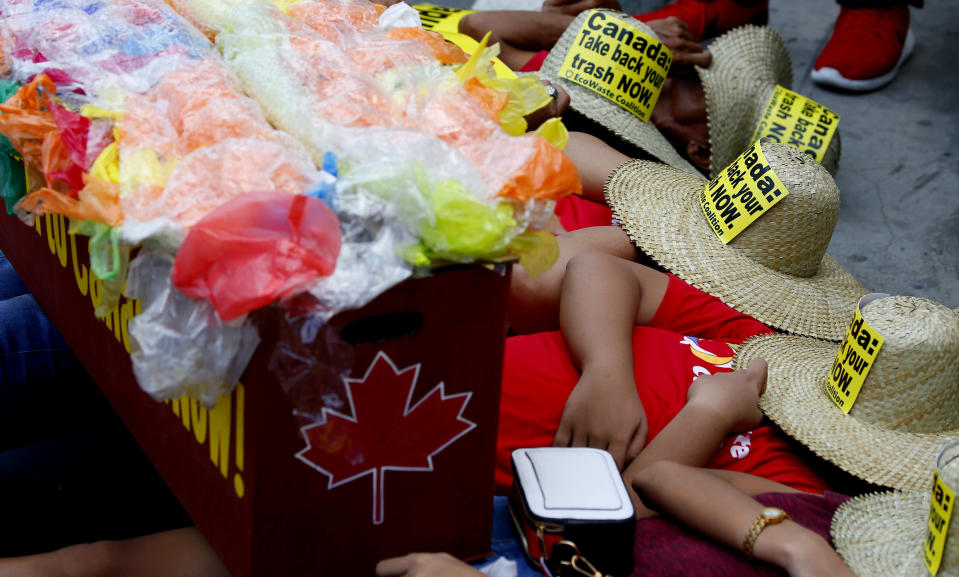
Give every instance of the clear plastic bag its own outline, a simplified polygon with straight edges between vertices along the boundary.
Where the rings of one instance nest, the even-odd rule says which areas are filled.
[[[126,286],[126,296],[141,299],[142,312],[130,321],[129,331],[134,343],[131,359],[135,376],[141,388],[157,400],[173,399],[185,395],[195,398],[212,408],[220,396],[230,393],[245,369],[259,342],[258,332],[245,317],[226,323],[221,321],[210,301],[186,297],[171,284],[170,275],[174,262],[172,255],[142,249],[131,263]]]

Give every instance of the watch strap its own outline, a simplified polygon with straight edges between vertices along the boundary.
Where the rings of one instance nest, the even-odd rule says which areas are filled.
[[[742,549],[744,553],[747,557],[753,557],[753,550],[755,542],[760,534],[767,526],[771,524],[775,525],[791,518],[785,511],[778,509],[781,514],[776,517],[770,517],[766,515],[766,508],[759,515],[747,533],[744,539]]]

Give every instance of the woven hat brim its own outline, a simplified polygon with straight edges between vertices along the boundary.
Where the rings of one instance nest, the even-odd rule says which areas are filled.
[[[771,28],[748,25],[730,31],[714,41],[709,48],[713,58],[709,67],[696,67],[705,95],[710,141],[710,177],[731,163],[746,148],[776,84],[791,89],[793,79],[791,58],[785,43],[777,32]]]
[[[617,136],[642,150],[663,163],[692,174],[698,174],[697,170],[690,162],[680,155],[663,134],[651,123],[647,123],[607,98],[587,88],[561,77],[559,71],[587,14],[585,11],[571,23],[551,50],[541,66],[540,76],[549,81],[560,85],[570,94],[570,108],[597,123]],[[655,33],[648,26],[627,14],[615,11],[603,10],[639,29],[656,39]]]
[[[905,432],[883,428],[855,418],[855,405],[848,415],[835,405],[824,390],[824,384],[837,351],[838,344],[794,335],[765,335],[750,339],[741,346],[734,359],[735,367],[746,367],[753,358],[762,357],[768,362],[767,389],[760,399],[760,409],[785,432],[820,456],[855,476],[875,484],[902,490],[922,491],[928,489],[936,459],[943,446],[959,437],[959,429],[935,434]]]
[[[855,574],[882,577],[928,577],[929,573],[924,564],[922,554],[924,538],[926,534],[930,497],[928,490],[923,492],[897,492],[859,496],[845,503],[837,509],[832,521],[831,532],[835,548]],[[959,577],[959,567],[943,567],[937,577]]]
[[[841,340],[859,297],[869,292],[829,255],[825,254],[816,275],[806,278],[794,277],[766,267],[752,260],[730,245],[724,245],[709,226],[698,202],[698,194],[707,181],[699,176],[685,174],[669,167],[650,162],[634,161],[615,172],[606,185],[607,202],[633,242],[663,267],[704,292],[716,296],[731,307],[775,328],[792,333],[833,340]]]

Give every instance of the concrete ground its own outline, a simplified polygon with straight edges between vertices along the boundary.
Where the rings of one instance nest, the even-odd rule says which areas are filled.
[[[841,116],[842,158],[836,180],[841,192],[841,215],[828,251],[871,291],[929,297],[952,308],[959,307],[959,151],[953,151],[959,140],[959,114],[955,105],[959,76],[953,67],[959,60],[959,14],[949,2],[927,2],[923,9],[912,9],[912,29],[918,45],[891,85],[868,94],[841,94],[820,88],[808,78],[817,55],[830,36],[839,7],[833,0],[805,0],[798,2],[771,0],[770,25],[781,33],[791,52],[794,70],[793,89],[829,107]],[[442,0],[436,3],[480,9],[537,9],[540,0]],[[641,12],[664,4],[655,0],[621,0],[627,12]]]

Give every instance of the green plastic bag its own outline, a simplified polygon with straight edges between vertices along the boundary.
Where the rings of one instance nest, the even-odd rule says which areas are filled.
[[[7,213],[13,215],[13,207],[18,200],[25,195],[26,191],[25,173],[21,158],[13,148],[9,141],[4,135],[0,134],[0,196],[4,200]],[[20,86],[16,82],[0,80],[0,102],[4,102],[14,94]]]

